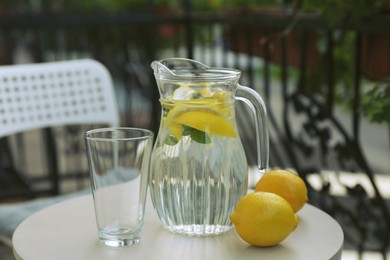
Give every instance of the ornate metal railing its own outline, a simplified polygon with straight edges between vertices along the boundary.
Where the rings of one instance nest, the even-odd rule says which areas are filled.
[[[251,54],[255,51],[265,59],[263,83],[266,101],[272,100],[271,95],[271,88],[275,87],[270,80],[269,68],[271,60],[280,64],[281,98],[282,114],[276,114],[268,102],[271,131],[275,134],[271,139],[271,165],[278,167],[292,167],[305,179],[311,190],[310,196],[312,203],[322,208],[339,220],[344,229],[347,245],[352,245],[357,248],[360,253],[365,250],[372,250],[381,252],[384,260],[389,249],[390,239],[390,228],[389,201],[384,199],[378,189],[373,171],[364,155],[364,150],[361,144],[360,137],[362,81],[363,76],[362,67],[362,33],[384,30],[383,23],[388,20],[386,16],[360,25],[353,29],[352,33],[354,38],[351,51],[351,55],[353,69],[350,75],[351,102],[350,119],[353,125],[349,126],[338,117],[336,110],[336,92],[337,88],[335,76],[336,71],[334,32],[339,28],[329,28],[317,17],[307,17],[308,21],[304,19],[298,21],[295,27],[301,34],[299,48],[295,51],[300,53],[296,63],[288,48],[292,41],[291,34],[281,34],[276,37],[272,34],[260,32],[264,44],[258,44],[257,51],[251,43],[242,44],[246,49],[247,53]],[[326,179],[330,170],[338,176],[345,172],[364,173],[365,178],[369,180],[373,193],[369,194],[367,187],[359,183],[349,186],[336,177],[337,182]],[[317,57],[323,59],[322,73],[325,77],[323,93],[319,87],[313,89],[308,81],[310,74],[314,74],[313,67]],[[325,49],[321,57],[309,56],[311,40],[317,32],[322,32]],[[258,30],[249,17],[243,22],[251,24],[244,31],[249,42]],[[291,84],[288,77],[289,65],[297,66],[299,70],[296,83]],[[313,174],[321,177],[321,186],[315,190],[308,180]],[[346,192],[343,196],[337,196],[332,193],[333,188],[338,185],[342,185]],[[289,21],[278,18],[275,27],[282,29],[288,27]],[[277,46],[277,57],[273,56],[271,44]],[[262,17],[257,24],[266,23],[266,19]],[[388,31],[382,31],[389,41]],[[275,32],[274,27],[264,27]],[[390,57],[381,57],[388,62]],[[316,74],[319,81],[321,77]]]
[[[372,250],[380,252],[384,258],[389,249],[390,231],[389,201],[382,197],[375,180],[375,173],[364,155],[360,131],[361,117],[360,113],[363,77],[371,74],[363,74],[362,51],[363,40],[365,32],[390,34],[389,17],[385,16],[368,20],[344,33],[352,34],[350,56],[352,69],[341,73],[349,79],[345,84],[350,92],[350,125],[340,118],[336,109],[338,103],[336,92],[341,90],[337,80],[340,72],[337,66],[335,33],[341,32],[339,28],[330,27],[317,16],[294,17],[286,15],[234,15],[196,14],[187,9],[183,14],[160,16],[153,14],[87,15],[52,15],[0,17],[0,35],[11,53],[15,53],[18,46],[9,43],[24,41],[34,62],[81,57],[92,57],[101,61],[109,68],[116,82],[120,97],[125,97],[121,107],[122,124],[142,126],[157,131],[160,117],[160,108],[157,89],[149,65],[151,61],[167,55],[195,58],[211,65],[234,66],[244,71],[243,82],[261,92],[268,107],[271,138],[271,167],[293,168],[306,180],[310,193],[310,203],[319,206],[337,219],[343,227],[346,239],[346,247],[351,246],[359,251]],[[346,172],[363,175],[369,182],[371,193],[360,183],[350,186],[335,178],[336,182],[329,180],[330,173],[338,176]],[[130,97],[136,93],[144,97],[150,108],[146,121],[138,120],[145,115],[131,114],[133,104]],[[252,155],[256,152],[250,145],[252,134],[249,121],[245,119],[240,124],[250,164],[255,165]],[[61,154],[83,154],[83,149],[72,141],[60,149]],[[73,140],[81,134],[77,127],[61,132]],[[345,195],[335,195],[332,190],[335,185],[344,187]],[[13,62],[6,52],[1,62],[8,64]],[[314,176],[321,181],[316,187],[311,180]],[[317,49],[318,42],[323,43],[322,52]],[[292,31],[285,31],[293,23]],[[272,71],[276,63],[277,75]],[[390,56],[382,59],[390,60]],[[314,56],[309,55],[314,51]]]

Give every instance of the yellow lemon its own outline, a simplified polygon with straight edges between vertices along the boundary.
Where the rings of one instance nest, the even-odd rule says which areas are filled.
[[[213,98],[217,99],[218,100],[223,103],[227,101],[230,95],[228,92],[224,91],[218,91],[213,94]]]
[[[262,191],[275,193],[279,195],[288,201],[295,212],[299,211],[304,205],[308,201],[307,188],[303,180],[299,176],[292,172],[285,170],[273,170],[264,174],[256,184],[255,191]]]
[[[165,118],[164,123],[168,125],[168,126],[174,122],[172,122],[173,118],[174,118],[180,114],[188,110],[188,106],[185,105],[178,102],[170,103],[166,102],[168,103],[164,103],[163,106],[168,107],[174,106],[172,107],[174,108],[170,109]]]
[[[294,231],[298,224],[298,219],[288,202],[277,194],[265,192],[254,192],[248,194],[241,198],[236,206],[234,213],[230,217],[239,236],[248,243],[257,246],[272,246],[278,244],[288,237],[291,232]]]
[[[211,112],[199,111],[190,111],[183,112],[183,113],[173,119],[174,123],[188,126],[207,133],[223,136],[236,137],[237,135],[233,126],[227,119],[221,116],[215,114]]]
[[[218,91],[214,93],[212,97],[217,100],[218,103],[218,107],[225,112],[228,116],[232,114],[232,109],[229,109],[228,105],[227,107],[226,105],[231,103],[232,101],[230,93],[229,93],[225,91]]]
[[[182,137],[183,127],[181,126],[183,125],[172,123],[168,125],[168,127],[172,134],[174,135],[177,140],[180,140]]]
[[[217,114],[221,114],[225,111],[223,110],[219,109],[217,100],[211,98],[207,99],[201,99],[185,100],[187,101],[181,100],[177,100],[173,101],[171,100],[165,101],[167,100],[161,101],[164,108],[170,109],[166,116],[168,122],[170,123],[172,119],[176,117],[182,113],[189,110],[196,111],[206,111],[208,110],[209,112],[213,111],[213,113]]]
[[[227,119],[232,115],[234,107],[232,101],[227,97],[230,97],[229,93],[221,91],[216,92],[212,95],[211,90],[207,86],[200,89],[196,92],[190,87],[187,85],[183,85],[174,91],[173,100],[161,100],[165,113],[166,113],[163,119],[163,122],[178,141],[182,138],[184,129],[183,126],[187,126],[209,134],[232,137],[236,137],[237,135],[233,124]],[[198,93],[200,98],[194,98]]]
[[[209,88],[203,88],[199,90],[198,89],[198,94],[199,92],[202,96],[203,97],[209,97],[211,96],[211,92]]]

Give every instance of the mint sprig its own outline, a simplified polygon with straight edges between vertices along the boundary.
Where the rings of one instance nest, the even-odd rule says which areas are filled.
[[[167,137],[166,138],[164,141],[165,144],[171,146],[173,146],[177,144],[178,142],[178,141],[175,136],[171,135]]]
[[[183,136],[190,136],[192,140],[202,144],[208,144],[212,142],[211,139],[207,133],[194,128],[190,127],[186,125],[183,125]]]
[[[211,138],[210,137],[207,133],[185,125],[183,125],[183,130],[182,135],[185,136],[190,136],[191,139],[196,142],[203,144],[208,144],[212,142]],[[175,136],[171,135],[168,135],[164,141],[165,144],[168,145],[173,146],[177,144],[178,142],[177,138]]]
[[[208,134],[202,131],[192,128],[191,127],[190,135],[191,139],[199,143],[203,144],[207,144],[211,143],[211,139]]]

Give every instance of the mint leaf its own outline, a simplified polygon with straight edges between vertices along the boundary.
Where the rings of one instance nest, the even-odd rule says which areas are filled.
[[[182,134],[183,136],[187,136],[191,135],[192,131],[195,130],[197,129],[195,129],[185,125],[182,125],[183,130]]]
[[[190,137],[192,140],[202,144],[208,144],[212,142],[211,139],[208,134],[204,132],[188,126],[184,125],[183,126],[183,131],[182,135],[185,136],[190,136]],[[167,145],[173,146],[177,144],[179,142],[178,141],[172,134],[165,139],[164,143]]]
[[[203,95],[202,94],[198,92],[198,93],[193,94],[192,99],[198,99],[203,98]]]
[[[167,145],[173,146],[177,144],[178,142],[178,140],[172,135],[171,135],[166,138],[164,143]]]
[[[196,130],[198,129],[191,128],[191,133],[190,135],[192,140],[193,140],[199,143],[203,144],[207,144],[211,143],[211,139],[208,134],[202,131]]]

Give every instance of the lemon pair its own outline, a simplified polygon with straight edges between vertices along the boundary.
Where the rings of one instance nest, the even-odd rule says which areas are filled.
[[[259,180],[253,193],[248,194],[241,198],[230,218],[234,224],[237,232],[242,239],[251,244],[257,246],[272,246],[278,244],[288,237],[291,232],[293,232],[298,225],[298,218],[295,213],[303,207],[307,200],[307,189],[305,184],[301,178],[293,173],[285,170],[275,170],[267,173]]]

